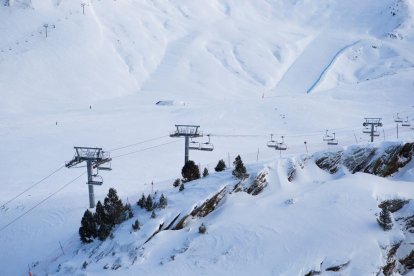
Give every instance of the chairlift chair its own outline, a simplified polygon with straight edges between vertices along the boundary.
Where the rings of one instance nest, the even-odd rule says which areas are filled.
[[[275,150],[281,150],[279,151],[283,150],[287,150],[287,145],[282,143],[279,143],[279,144],[275,146]]]
[[[205,151],[212,151],[214,150],[214,146],[210,141],[210,134],[206,135],[208,136],[208,142],[202,143],[201,146],[200,150]]]
[[[338,145],[338,141],[339,140],[335,139],[335,133],[333,133],[333,136],[331,140],[327,141],[327,144],[330,145]]]
[[[189,143],[189,147],[187,147],[191,150],[200,150],[201,148],[201,146],[199,142],[194,141],[191,139]]]
[[[332,136],[328,134],[328,130],[326,130],[326,132],[324,136],[323,137],[323,141],[329,141],[333,140],[333,137]]]
[[[103,183],[103,179],[100,175],[96,174],[92,175],[92,180],[87,182],[88,185],[102,185]]]
[[[281,136],[282,140],[282,142],[276,144],[275,150],[281,150],[279,151],[286,150],[287,150],[287,146],[284,142],[284,138],[285,137]]]
[[[404,126],[408,127],[411,126],[410,122],[409,121],[407,116],[406,121],[405,119],[401,125]]]
[[[394,118],[394,122],[398,123],[402,123],[403,121],[403,120],[400,116],[399,118],[399,113],[397,113],[397,114]]]
[[[371,133],[371,129],[369,128],[364,128],[362,132],[365,133],[369,133],[367,134]]]
[[[278,142],[274,140],[273,139],[273,134],[271,134],[271,138],[270,141],[267,142],[267,146],[271,148],[275,148],[277,146]]]
[[[98,171],[101,170],[107,171],[111,171],[112,170],[110,161],[108,164],[109,165],[104,166],[98,165],[97,167]]]

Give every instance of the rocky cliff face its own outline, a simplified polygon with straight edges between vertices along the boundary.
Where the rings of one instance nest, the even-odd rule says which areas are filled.
[[[384,177],[390,176],[397,172],[412,160],[414,153],[414,143],[407,143],[403,144],[397,143],[386,143],[388,144],[383,144],[379,147],[353,146],[343,151],[318,153],[312,156],[318,167],[332,174],[338,173],[341,169],[346,168],[350,173],[362,172]]]

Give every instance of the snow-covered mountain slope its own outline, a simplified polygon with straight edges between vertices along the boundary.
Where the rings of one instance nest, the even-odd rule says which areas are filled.
[[[113,157],[113,172],[102,172],[104,185],[95,189],[97,199],[103,199],[109,186],[115,187],[124,200],[151,190],[151,180],[159,189],[179,176],[183,162],[183,140],[168,137],[175,124],[199,124],[204,134],[210,133],[215,148],[213,152],[190,151],[190,158],[212,171],[218,160],[223,158],[228,164],[239,153],[245,162],[252,164],[258,160],[276,166],[279,153],[265,146],[272,132],[277,140],[283,135],[288,148],[283,157],[326,149],[328,145],[322,139],[326,129],[335,132],[341,146],[367,142],[370,138],[361,131],[364,117],[383,117],[383,127],[375,139],[397,139],[397,132],[393,117],[397,114],[413,124],[413,18],[413,0],[355,1],[272,0],[254,1],[213,0],[203,2],[184,0],[167,1],[153,0],[103,0],[83,1],[61,0],[12,0],[9,6],[0,5],[0,151],[2,158],[0,176],[4,188],[0,196],[0,234],[0,274],[11,275],[26,273],[28,264],[50,255],[60,244],[75,239],[81,216],[89,204],[85,176],[75,179],[86,169],[70,170],[60,167],[73,156],[73,146],[98,146],[110,151]],[[398,139],[412,140],[413,129],[399,125]],[[207,137],[202,137],[197,142],[207,142]]]
[[[414,237],[406,220],[414,214],[413,203],[404,200],[413,198],[412,178],[407,176],[407,171],[413,172],[412,162],[404,169],[394,174],[395,178],[386,179],[363,173],[339,173],[332,175],[316,167],[321,153],[311,156],[306,155],[248,166],[249,178],[241,182],[233,177],[230,170],[212,174],[201,180],[186,183],[184,191],[173,188],[170,182],[162,183],[153,198],[159,199],[161,193],[167,196],[169,204],[165,209],[156,209],[157,218],[150,218],[152,212],[133,206],[135,216],[114,229],[114,236],[103,242],[97,240],[87,245],[81,245],[77,234],[65,243],[65,255],[60,250],[55,250],[33,270],[39,274],[60,275],[84,274],[91,275],[117,272],[123,275],[149,274],[154,275],[192,275],[196,274],[219,275],[250,275],[256,273],[263,275],[318,275],[318,271],[324,275],[366,275],[379,273],[387,263],[387,253],[393,245],[400,243],[397,260],[403,260],[414,249],[410,243]],[[386,200],[401,200],[401,204],[393,210],[394,226],[391,231],[384,232],[376,222],[380,209],[378,205]],[[398,143],[383,143],[380,148],[367,148],[367,152],[374,149],[383,160],[391,161]],[[141,230],[133,231],[131,225],[136,218],[141,222]],[[344,152],[344,158],[352,160],[354,148]],[[198,229],[201,224],[207,225],[207,234],[200,234]],[[409,270],[399,263],[395,269],[401,273]],[[256,193],[249,189],[252,185],[264,187]],[[296,166],[294,177],[289,178],[292,165]],[[353,159],[356,165],[363,161]],[[136,200],[141,196],[137,194],[132,198]],[[372,164],[377,162],[374,157]]]

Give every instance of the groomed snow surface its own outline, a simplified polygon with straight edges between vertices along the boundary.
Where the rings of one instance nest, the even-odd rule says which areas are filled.
[[[122,262],[121,273],[134,275],[149,274],[225,274],[301,275],[322,266],[351,261],[342,273],[346,275],[367,275],[378,272],[384,261],[384,251],[380,247],[401,234],[397,231],[385,234],[376,223],[377,204],[383,199],[397,197],[412,198],[413,165],[396,178],[383,179],[365,174],[346,175],[338,179],[325,173],[309,162],[292,184],[286,181],[286,158],[301,158],[304,153],[330,149],[322,139],[326,129],[336,133],[340,146],[368,143],[369,138],[362,130],[363,117],[383,117],[383,126],[375,140],[413,140],[413,129],[399,125],[398,139],[394,119],[396,114],[414,124],[413,0],[323,1],[291,0],[251,1],[213,0],[203,3],[189,0],[161,1],[105,0],[81,1],[86,3],[84,15],[80,1],[64,0],[12,0],[9,6],[0,5],[0,143],[1,169],[0,220],[0,275],[26,275],[29,267],[39,275],[55,272],[60,262],[65,269],[56,274],[114,274],[119,271],[103,270],[105,263]],[[209,217],[193,220],[183,231],[162,231],[139,252],[133,266],[129,254],[164,220],[168,220],[180,211],[187,212],[226,185],[235,185],[229,171],[210,175],[205,179],[188,184],[182,194],[172,187],[172,181],[180,175],[184,157],[184,140],[168,137],[175,124],[197,124],[205,134],[211,134],[214,152],[190,151],[190,158],[212,173],[219,158],[230,164],[239,153],[252,176],[263,170],[269,170],[269,184],[262,194],[254,197],[245,193],[232,193]],[[98,242],[81,249],[77,233],[81,218],[88,204],[85,168],[67,169],[62,167],[74,154],[73,146],[99,146],[112,153],[112,172],[101,172],[105,184],[95,188],[96,200],[103,200],[109,187],[115,187],[123,201],[133,203],[135,214],[144,223],[143,230],[130,234],[130,221],[116,229],[115,238],[98,248],[105,251],[115,244],[118,251],[82,271],[80,266],[87,258],[87,254]],[[159,213],[155,220],[134,205],[141,194],[151,192],[151,181],[156,189],[169,197],[169,207]],[[279,142],[283,136],[289,149],[281,154],[265,146],[272,132]],[[198,235],[198,227],[203,221],[207,226],[207,235]],[[205,136],[197,142],[207,142]]]

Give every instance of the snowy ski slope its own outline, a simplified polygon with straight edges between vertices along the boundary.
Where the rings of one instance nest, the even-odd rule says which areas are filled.
[[[377,139],[396,140],[396,126],[392,118],[396,113],[414,123],[413,18],[414,1],[410,0],[358,1],[269,0],[257,1],[213,0],[204,2],[185,0],[164,1],[160,0],[101,0],[85,1],[85,15],[78,0],[14,0],[9,7],[0,5],[0,142],[2,191],[0,205],[7,203],[0,211],[0,275],[25,275],[28,264],[52,262],[60,248],[59,241],[69,250],[78,244],[77,232],[82,214],[89,205],[84,168],[69,170],[61,166],[74,155],[73,146],[99,146],[111,152],[113,171],[102,173],[105,185],[96,188],[96,198],[102,200],[110,187],[115,187],[124,201],[135,202],[142,192],[149,193],[152,180],[158,188],[172,193],[172,180],[180,176],[184,155],[184,141],[168,137],[175,124],[199,124],[204,134],[210,134],[215,150],[211,152],[190,151],[190,158],[211,172],[219,159],[232,162],[237,153],[253,168],[269,166],[276,170],[280,163],[279,153],[265,146],[272,132],[277,140],[283,135],[288,148],[283,157],[305,154],[304,140],[310,153],[329,148],[322,140],[326,128],[335,133],[341,146],[368,142],[369,137],[362,132],[363,117],[383,117],[384,126]],[[310,182],[305,179],[293,191],[276,180],[269,185],[268,200],[238,198],[211,220],[210,242],[199,246],[216,246],[222,251],[229,250],[230,257],[200,257],[199,251],[184,258],[171,271],[190,275],[194,271],[210,274],[208,269],[218,262],[217,273],[227,265],[232,272],[263,247],[262,262],[246,264],[246,274],[260,267],[267,267],[266,274],[281,275],[300,275],[316,261],[304,258],[300,264],[289,254],[265,246],[269,239],[279,245],[297,224],[292,220],[308,207],[318,213],[331,205],[313,203],[325,198],[335,197],[341,190],[361,206],[347,201],[326,213],[327,218],[354,205],[350,214],[359,214],[361,239],[371,237],[367,252],[372,253],[381,233],[365,225],[366,219],[379,210],[366,211],[377,206],[373,191],[389,196],[387,185],[392,181],[357,175],[336,182],[338,192],[313,182],[317,170],[308,170]],[[308,195],[315,198],[291,214],[278,234],[261,228],[247,230],[245,226],[271,220],[272,214],[284,214],[280,202],[306,191],[308,183],[315,190]],[[280,204],[262,216],[234,217],[235,228],[225,220],[237,212],[244,214],[252,203],[257,207],[254,212],[274,207],[272,200]],[[144,265],[148,274],[165,272],[164,268],[151,265],[168,255],[168,249]],[[370,265],[356,264],[347,274],[353,276],[382,262],[380,257]],[[297,233],[301,238],[285,249],[295,253],[310,232],[304,230]],[[335,227],[328,220],[323,222],[324,232],[312,242],[319,244]],[[412,140],[414,129],[399,126],[399,139]],[[406,183],[398,183],[395,194],[413,197]],[[343,241],[358,244],[358,240],[345,233],[341,239],[332,237],[332,242]],[[272,267],[273,256],[283,258],[285,266]],[[221,186],[222,176],[212,176],[211,185]],[[232,240],[237,235],[253,238],[252,242]],[[102,274],[102,266],[96,267],[93,273]],[[169,243],[166,238],[153,247]],[[276,228],[276,220],[265,227]],[[304,256],[312,256],[316,251],[309,250]],[[168,105],[155,105],[160,101],[172,103]],[[356,186],[369,182],[367,189]],[[46,39],[44,24],[48,24],[48,35]],[[56,170],[48,179],[36,183]],[[238,244],[236,248],[227,248],[230,244]],[[230,226],[231,232],[220,231]]]

